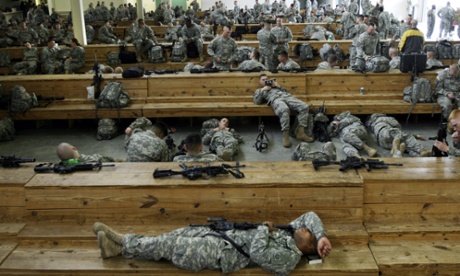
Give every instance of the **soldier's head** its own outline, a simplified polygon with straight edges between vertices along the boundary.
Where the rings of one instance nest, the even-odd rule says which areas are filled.
[[[360,15],[356,16],[356,22],[358,23],[362,23],[364,20],[364,16],[363,15]]]
[[[223,28],[222,35],[223,38],[226,38],[230,36],[232,31],[231,27],[227,25],[226,24]]]
[[[436,5],[432,5],[432,9],[435,10],[436,9]]]
[[[218,128],[220,129],[224,129],[228,128],[229,124],[229,120],[227,118],[223,118],[219,121]]]
[[[329,64],[329,65],[333,67],[337,65],[338,61],[338,57],[334,54],[329,54],[327,60],[327,61]]]
[[[418,22],[418,20],[414,20],[416,19],[412,20],[411,19],[411,24],[410,25],[412,29],[413,29],[417,28]]]
[[[371,35],[375,34],[375,24],[373,23],[369,23],[369,24],[366,30],[369,35]]]
[[[284,63],[289,59],[288,54],[287,52],[283,50],[283,51],[280,52],[278,56],[278,58],[279,62]]]
[[[259,60],[260,58],[260,54],[259,50],[255,49],[254,49],[251,54],[251,59]]]
[[[141,18],[139,19],[138,20],[138,26],[140,27],[144,27],[145,23],[143,19]]]
[[[70,44],[72,48],[79,46],[80,46],[80,44],[77,38],[72,38]]]
[[[55,40],[52,36],[51,38],[49,38],[47,43],[49,48],[53,48],[55,45]]]
[[[294,231],[294,240],[296,244],[296,245],[301,252],[306,255],[316,254],[317,250],[316,248],[316,244],[317,244],[315,236],[312,234],[308,228],[301,228]]]
[[[27,30],[27,25],[26,21],[22,21],[20,24],[21,29],[25,30],[26,28]]]
[[[435,58],[435,54],[434,51],[428,51],[427,54],[427,59],[434,59]]]
[[[453,109],[449,116],[447,120],[448,122],[448,129],[449,133],[458,132],[460,132],[460,109]],[[460,138],[459,136],[458,138]]]
[[[186,17],[185,19],[185,23],[187,27],[191,27],[192,25],[192,19],[190,17]]]
[[[107,20],[105,23],[105,24],[107,27],[111,27],[111,25],[110,21]]]
[[[30,42],[25,42],[24,44],[24,48],[25,47],[30,49],[32,46]]]
[[[447,2],[447,6],[450,6],[451,5],[450,2]]]
[[[408,15],[406,18],[406,24],[410,25],[412,20],[412,16],[413,15],[409,14]]]
[[[191,133],[185,138],[185,142],[184,149],[190,154],[197,154],[201,152],[203,148],[202,142],[202,138],[200,134],[198,133]]]
[[[167,135],[168,135],[168,130],[167,125],[161,122],[157,122],[152,126],[152,130],[155,134],[158,137],[162,139]]]
[[[457,64],[453,64],[449,66],[449,75],[452,77],[457,78],[459,75],[459,66]]]
[[[281,17],[277,17],[276,20],[276,25],[279,27],[281,27],[283,22],[283,18]]]
[[[389,54],[390,58],[392,58],[398,56],[399,53],[398,48],[394,47],[391,47],[389,50]]]
[[[71,159],[76,159],[80,158],[80,155],[76,147],[68,143],[62,143],[58,145],[56,152],[58,157],[61,161],[65,161]]]
[[[366,14],[365,16],[364,14],[363,21],[364,23],[369,24],[370,18],[368,17],[370,16]]]

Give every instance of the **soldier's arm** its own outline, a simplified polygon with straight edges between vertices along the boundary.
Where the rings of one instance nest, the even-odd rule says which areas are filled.
[[[138,118],[133,122],[129,125],[129,128],[134,129],[140,128],[141,129],[147,129],[145,128],[150,127],[153,125],[151,121],[145,117],[142,117]]]
[[[239,143],[243,143],[244,141],[242,136],[233,129],[230,129],[230,131],[233,135],[233,136],[238,142]]]
[[[203,137],[203,144],[205,145],[209,145],[211,141],[212,138],[217,131],[212,129],[213,130],[208,131]]]
[[[263,104],[265,100],[264,99],[264,93],[268,93],[264,91],[263,92],[262,88],[258,89],[257,89],[254,94],[253,99],[254,104],[259,105]]]
[[[311,233],[315,236],[316,240],[318,241],[322,238],[327,236],[323,224],[321,220],[315,212],[306,212],[302,216],[289,223],[296,229],[305,228],[305,227],[309,229]]]

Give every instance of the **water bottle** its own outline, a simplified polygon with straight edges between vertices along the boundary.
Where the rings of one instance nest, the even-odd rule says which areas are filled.
[[[363,95],[364,95],[364,87],[361,87],[360,90],[360,94]]]

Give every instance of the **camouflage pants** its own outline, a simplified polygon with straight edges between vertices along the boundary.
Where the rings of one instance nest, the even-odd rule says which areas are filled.
[[[84,66],[84,62],[82,65],[81,61],[67,60],[64,63],[64,70],[66,71],[70,71],[68,72],[73,73],[77,71],[83,67]]]
[[[36,74],[37,72],[38,61],[23,61],[22,62],[18,62],[12,66],[13,73],[18,74],[18,73],[25,74]]]
[[[305,128],[308,126],[308,105],[302,101],[296,98],[291,96],[282,97],[275,100],[271,103],[276,115],[279,117],[282,131],[289,130],[290,128],[290,116],[291,110],[296,112],[299,125]]]
[[[374,133],[376,136],[377,141],[379,146],[388,150],[392,149],[392,144],[394,139],[399,138],[401,142],[406,144],[406,149],[410,156],[414,157],[419,156],[423,148],[423,146],[418,142],[414,136],[406,132],[405,132],[398,128],[389,127],[385,127],[380,129],[378,133]]]
[[[99,37],[99,39],[100,43],[109,44],[115,44],[117,43],[116,39],[105,36],[103,36]]]
[[[441,22],[440,26],[440,30],[439,37],[440,37],[444,36],[442,35],[443,31],[445,32],[445,36],[446,36],[450,33],[451,23],[449,20],[442,19]]]
[[[63,67],[62,63],[58,61],[54,61],[54,62],[43,64],[42,69],[42,73],[47,74],[53,74],[62,73]]]
[[[263,62],[266,68],[270,71],[276,68],[274,65],[274,55],[273,53],[265,54],[266,53],[262,54],[261,52],[261,57],[263,58]]]
[[[351,68],[355,63],[357,54],[356,49],[356,47],[352,45],[349,48],[349,67]]]
[[[454,104],[458,104],[456,99],[452,100],[451,100],[447,97],[443,95],[438,95],[437,100],[437,102],[440,106],[442,110],[442,113],[443,117],[447,119],[449,116],[452,110]]]
[[[433,23],[428,23],[427,38],[431,38],[431,36],[434,30],[435,22],[431,22]]]
[[[146,260],[153,260],[157,261],[161,259],[165,259],[170,261],[179,268],[197,271],[207,269],[220,270],[220,253],[225,245],[224,240],[219,237],[205,235],[211,232],[208,228],[200,227],[192,228],[188,227],[174,230],[174,231],[157,236],[156,237],[130,234],[125,235],[123,239],[123,249],[122,253],[125,258],[130,258]]]
[[[190,43],[194,43],[198,51],[200,57],[203,56],[203,40],[201,39],[199,39],[194,42],[193,41]],[[187,45],[186,41],[184,41],[183,46],[183,50],[186,54],[186,56],[188,51],[187,49]]]
[[[222,156],[223,151],[224,152],[229,152],[231,157],[238,153],[239,149],[238,142],[232,135],[232,137],[228,136],[218,136],[220,137],[213,138],[211,146],[218,156]]]
[[[149,39],[138,39],[134,41],[133,42],[136,50],[136,54],[139,58],[140,57],[150,49],[151,47],[155,45],[154,41]]]
[[[364,126],[360,125],[361,126],[351,126],[344,129],[341,134],[341,141],[344,143],[343,150],[347,156],[352,156],[357,154],[359,150],[362,150],[366,144],[365,141],[367,138],[367,132]]]

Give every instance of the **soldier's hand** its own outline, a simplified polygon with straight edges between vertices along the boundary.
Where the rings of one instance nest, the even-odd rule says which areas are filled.
[[[132,131],[132,128],[128,127],[127,127],[125,131],[126,136],[127,135],[130,135]]]
[[[221,58],[217,57],[219,58],[216,58],[216,61],[219,63],[221,63],[222,59],[221,61]]]
[[[439,150],[443,152],[447,152],[449,149],[449,148],[444,142],[436,141],[435,140],[434,146],[439,149]]]
[[[451,100],[455,99],[454,98],[454,97],[453,93],[450,93],[450,92],[445,95]]]
[[[327,257],[332,249],[332,246],[330,242],[327,237],[323,237],[318,241],[317,250],[319,255],[323,258]]]

